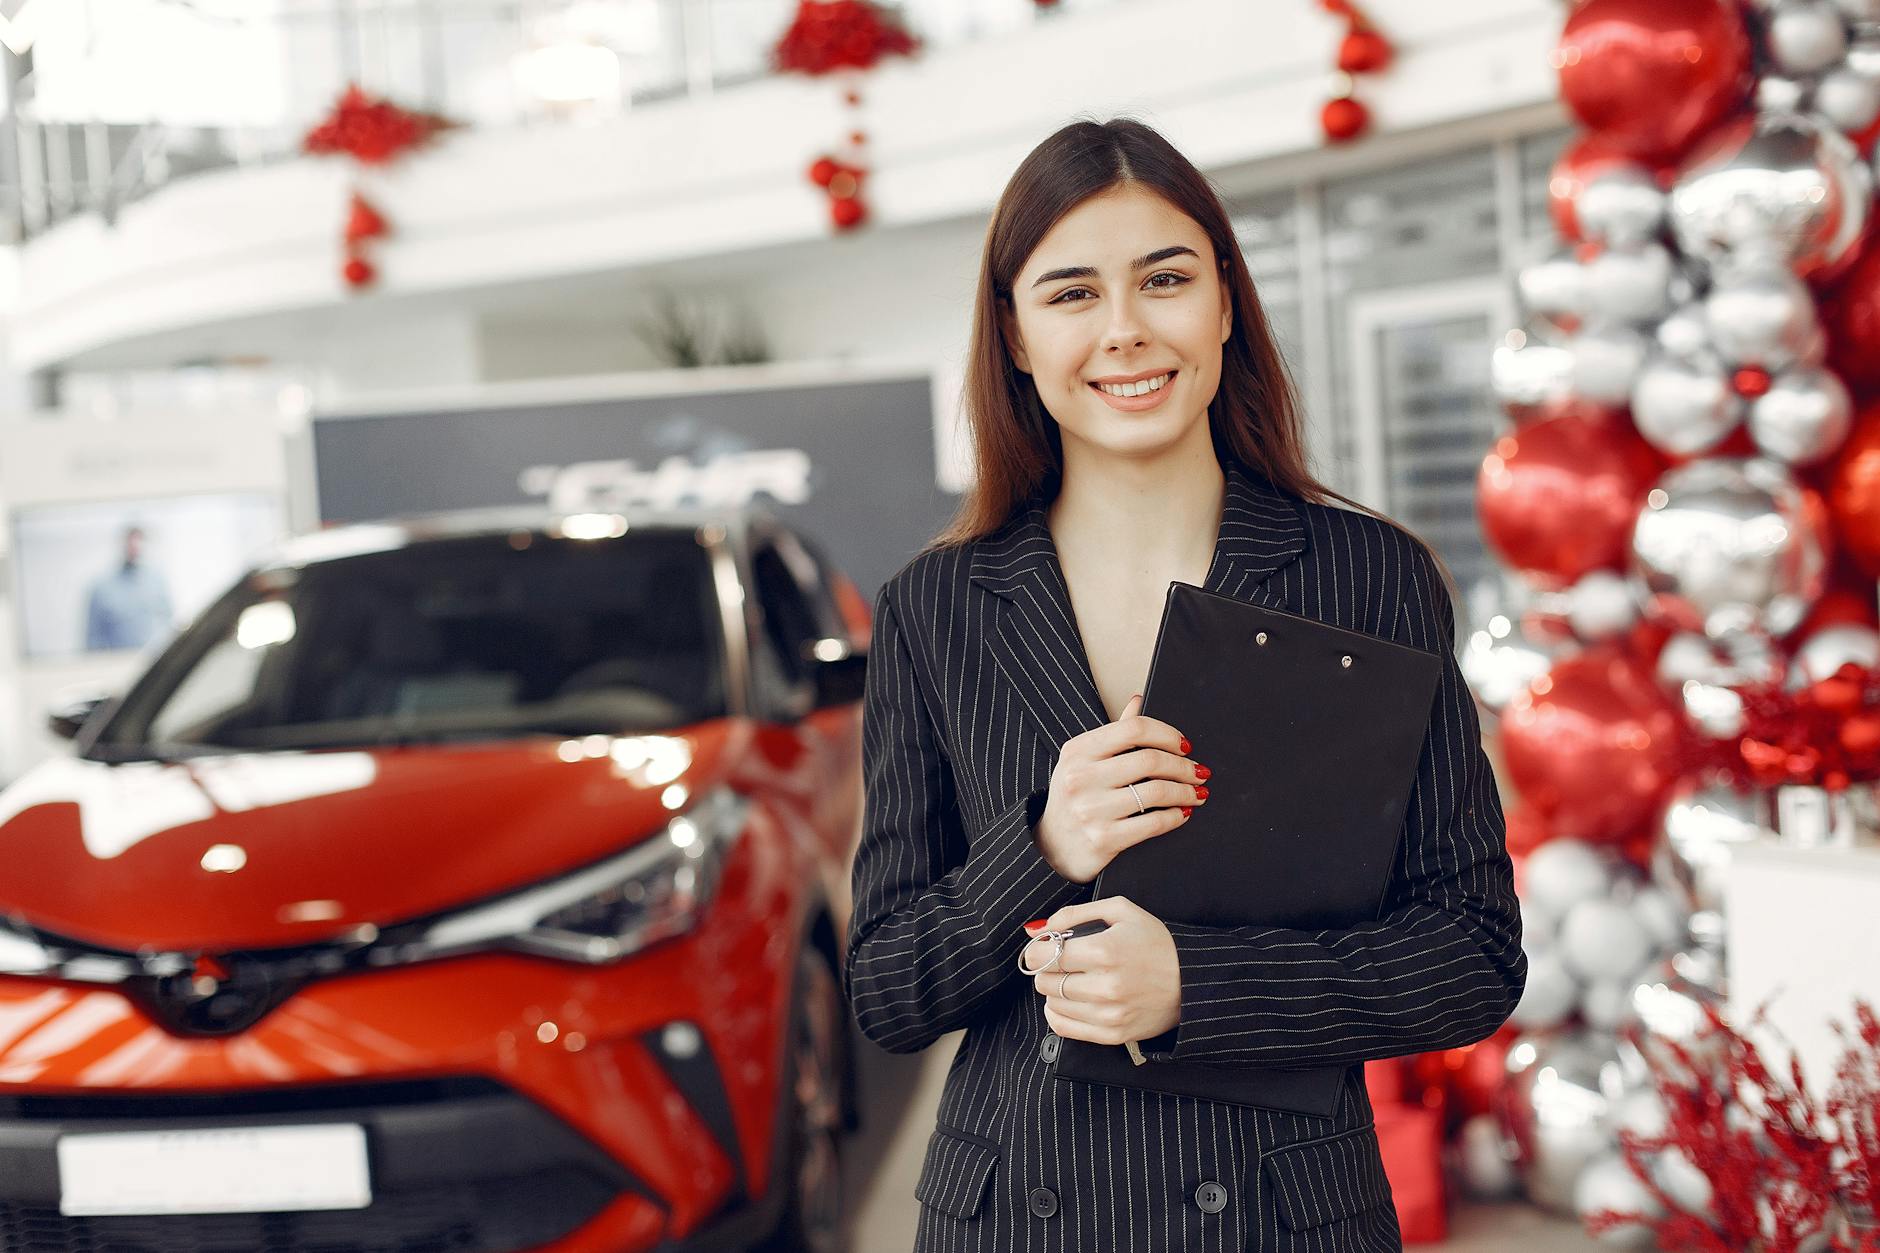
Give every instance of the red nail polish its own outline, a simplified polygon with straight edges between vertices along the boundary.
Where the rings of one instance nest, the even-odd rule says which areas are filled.
[[[1204,765],[1196,764],[1195,769],[1197,779],[1204,781],[1210,778],[1212,770]]]
[[[1034,932],[1045,927],[1048,923],[1048,918],[1029,921],[1023,925],[1026,930]]]
[[[1187,806],[1180,807],[1184,818],[1189,817],[1192,813],[1192,807]]]
[[[1185,736],[1180,739],[1180,752],[1185,755],[1191,751],[1191,741]]]
[[[1209,793],[1209,789],[1203,785],[1195,788],[1197,800],[1205,800]]]

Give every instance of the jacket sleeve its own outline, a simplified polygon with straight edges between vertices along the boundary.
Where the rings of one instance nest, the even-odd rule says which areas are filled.
[[[1014,964],[1025,940],[1022,924],[1089,895],[1089,887],[1063,878],[1043,859],[1031,828],[1042,811],[1046,789],[1037,789],[969,831],[963,821],[951,765],[940,743],[891,596],[889,585],[878,596],[865,685],[863,720],[864,819],[853,871],[854,903],[844,971],[845,990],[863,1033],[890,1052],[913,1052],[968,1024],[1025,979]]]
[[[1169,923],[1181,970],[1180,1017],[1176,1027],[1145,1044],[1151,1059],[1266,1064],[1281,1068],[1333,1065],[1460,1046],[1489,1036],[1509,1017],[1525,985],[1526,960],[1499,795],[1482,746],[1475,704],[1454,659],[1454,609],[1429,555],[1415,543],[1401,608],[1405,642],[1440,653],[1445,661],[1382,914],[1377,921],[1344,929],[1308,930],[1268,927],[1214,928]]]

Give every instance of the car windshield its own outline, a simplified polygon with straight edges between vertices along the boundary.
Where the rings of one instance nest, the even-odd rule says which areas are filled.
[[[630,733],[682,727],[724,713],[723,639],[708,555],[689,530],[639,531],[600,540],[560,539],[529,531],[439,540],[250,575],[178,638],[131,690],[90,749],[91,756],[118,760],[229,751],[329,747],[544,734]]]

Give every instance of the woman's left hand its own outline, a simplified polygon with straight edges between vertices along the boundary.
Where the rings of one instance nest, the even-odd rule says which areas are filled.
[[[1048,918],[1047,929],[1060,930],[1100,918],[1110,924],[1107,931],[1066,940],[1060,966],[1034,976],[1034,988],[1045,997],[1046,1022],[1058,1036],[1112,1046],[1148,1039],[1167,1031],[1180,1020],[1180,971],[1174,941],[1161,921],[1124,897],[1112,897],[1062,908]],[[1035,939],[1027,944],[1024,963],[1034,970],[1050,961],[1053,943]]]

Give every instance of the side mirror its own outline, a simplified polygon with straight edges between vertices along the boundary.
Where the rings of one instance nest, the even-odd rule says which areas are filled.
[[[54,734],[66,740],[75,739],[86,722],[98,708],[111,698],[107,693],[85,693],[67,698],[51,706],[47,711],[47,727]]]
[[[844,641],[826,637],[817,641],[806,650],[812,662],[816,693],[815,708],[823,708],[860,701],[864,695],[867,651],[853,649]]]

